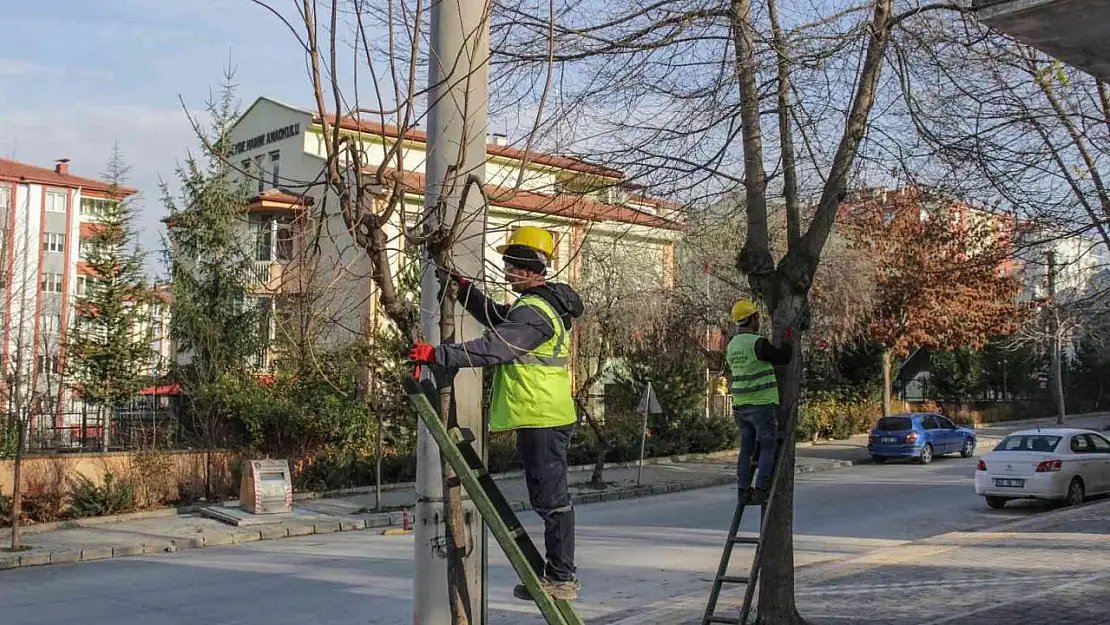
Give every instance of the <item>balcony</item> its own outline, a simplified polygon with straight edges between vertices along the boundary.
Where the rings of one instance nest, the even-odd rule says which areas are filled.
[[[1102,0],[972,0],[972,8],[983,23],[1018,40],[1102,80],[1110,80],[1110,4]]]
[[[255,292],[276,294],[281,293],[300,293],[303,289],[301,282],[301,275],[296,264],[288,261],[254,261],[253,270],[256,288]]]

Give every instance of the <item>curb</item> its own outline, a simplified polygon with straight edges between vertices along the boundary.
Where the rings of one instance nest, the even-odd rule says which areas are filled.
[[[280,522],[254,528],[242,528],[226,531],[217,531],[189,539],[172,539],[162,542],[33,553],[32,551],[22,555],[0,553],[0,570],[111,559],[228,545],[320,534],[325,534],[402,526],[403,512],[374,514],[354,519],[331,518],[327,520],[313,521]],[[596,493],[575,493],[571,498],[573,504],[580,505],[638,498],[735,484],[735,475],[726,474],[705,478],[637,486]],[[136,519],[162,518],[182,514],[181,509],[166,509],[100,518],[92,526],[122,522]],[[795,474],[816,473],[871,462],[832,460],[820,464],[795,466]],[[517,512],[531,510],[529,501],[510,502],[511,509]],[[72,524],[64,527],[83,527],[75,521],[64,521],[57,525]]]

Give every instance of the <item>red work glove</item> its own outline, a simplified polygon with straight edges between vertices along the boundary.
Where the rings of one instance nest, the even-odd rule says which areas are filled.
[[[417,363],[423,363],[434,364],[435,360],[434,351],[434,346],[421,342],[414,343],[414,345],[409,354],[409,358]]]
[[[460,291],[466,289],[471,283],[471,281],[459,273],[452,270],[447,273],[448,277],[458,285]]]

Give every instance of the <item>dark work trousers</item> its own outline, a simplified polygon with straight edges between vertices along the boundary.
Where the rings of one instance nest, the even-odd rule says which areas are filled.
[[[522,428],[516,430],[517,442],[517,451],[524,465],[526,483],[532,508],[545,522],[546,567],[544,572],[551,580],[568,581],[575,579],[576,569],[574,565],[574,534],[575,516],[568,491],[567,476],[567,448],[575,426],[571,425],[554,428]]]
[[[763,490],[769,489],[775,460],[775,452],[777,429],[777,404],[768,406],[744,406],[734,407],[734,417],[741,433],[740,449],[737,468],[738,486],[740,490],[747,489],[751,480],[752,458],[757,449],[759,457],[757,474],[755,486]]]

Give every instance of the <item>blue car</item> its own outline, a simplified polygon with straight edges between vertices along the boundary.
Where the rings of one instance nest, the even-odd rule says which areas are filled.
[[[889,459],[917,459],[923,464],[928,464],[938,455],[957,453],[966,458],[974,454],[977,442],[974,430],[958,426],[942,415],[931,413],[906,413],[881,418],[875,425],[869,435],[868,450],[876,463],[882,463]]]

